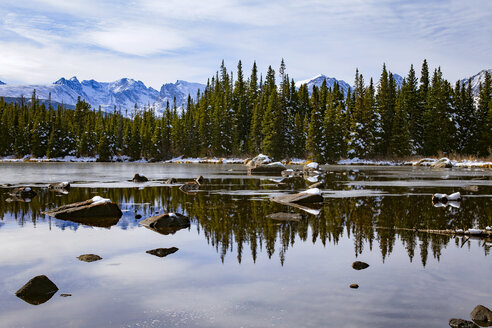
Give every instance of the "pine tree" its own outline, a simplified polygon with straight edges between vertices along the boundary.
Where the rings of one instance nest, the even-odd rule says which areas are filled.
[[[479,90],[479,97],[476,115],[477,117],[476,134],[479,138],[478,139],[477,148],[479,156],[488,156],[489,151],[492,147],[489,136],[490,136],[489,114],[490,110],[490,103],[492,99],[492,78],[490,73],[486,70],[485,75],[484,83],[480,85]]]
[[[282,143],[283,145],[283,137],[281,133],[282,124],[281,119],[279,115],[279,105],[277,92],[275,87],[272,88],[268,103],[268,104],[262,123],[262,133],[264,136],[262,143],[262,149],[264,153],[276,159],[280,159],[283,154]]]
[[[403,87],[398,92],[396,102],[395,111],[395,115],[393,121],[393,126],[391,136],[390,146],[391,154],[400,157],[409,155],[411,151],[410,140],[410,136],[407,116],[405,103],[406,99],[405,98],[405,83]]]

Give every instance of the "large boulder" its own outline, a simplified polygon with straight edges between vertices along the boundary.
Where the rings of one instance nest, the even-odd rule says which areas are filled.
[[[34,305],[38,305],[46,302],[58,291],[58,287],[45,275],[41,275],[35,277],[30,280],[15,293],[15,295],[23,300],[28,303]]]
[[[140,183],[141,182],[147,182],[148,180],[148,178],[142,175],[139,175],[138,173],[136,174],[135,174],[132,180],[134,182]]]
[[[453,163],[449,159],[444,157],[438,160],[430,165],[431,168],[451,168],[453,167]]]
[[[159,215],[148,218],[139,222],[139,224],[145,227],[155,231],[162,234],[166,234],[174,233],[179,230],[190,227],[190,219],[182,214],[174,213],[165,213],[160,215]]]
[[[146,251],[146,253],[160,257],[165,257],[178,251],[179,249],[175,247],[170,247],[172,248],[159,248],[151,250]]]
[[[265,165],[271,163],[272,161],[268,156],[261,154],[260,154],[249,161],[248,161],[246,165],[251,168],[257,167],[257,166],[261,165]]]
[[[273,162],[275,163],[257,165],[257,166],[248,168],[248,172],[250,174],[280,174],[286,169],[285,165],[280,162]]]
[[[9,191],[9,195],[15,198],[19,198],[24,199],[30,198],[29,199],[34,197],[38,194],[36,192],[29,187],[20,187],[13,189],[10,193]]]
[[[465,320],[461,319],[453,318],[449,320],[449,326],[453,328],[479,328],[476,324],[470,321]]]
[[[492,324],[492,311],[486,307],[482,305],[477,305],[473,310],[470,315],[471,319],[476,322],[480,325],[487,326],[491,326]]]
[[[276,197],[272,198],[273,201],[281,203],[294,203],[299,204],[318,203],[323,202],[323,198],[319,189],[317,188],[312,188],[303,192],[295,194],[291,194],[283,195]]]
[[[108,199],[105,199],[99,196],[96,196],[91,199],[81,202],[66,205],[44,212],[44,214],[54,217],[58,219],[67,220],[93,226],[100,226],[104,227],[111,226],[117,223],[122,214],[122,213],[118,205]]]

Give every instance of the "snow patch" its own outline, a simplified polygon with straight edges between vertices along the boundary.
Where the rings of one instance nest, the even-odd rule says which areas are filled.
[[[109,199],[103,198],[99,196],[95,196],[91,199],[92,201],[93,206],[95,204],[100,204],[109,203],[112,201]]]

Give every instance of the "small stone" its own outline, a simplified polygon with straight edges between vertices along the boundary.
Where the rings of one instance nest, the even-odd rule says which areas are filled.
[[[480,324],[485,324],[489,327],[492,323],[492,311],[486,307],[482,305],[477,305],[470,314],[471,319],[476,322]]]
[[[80,261],[88,262],[92,262],[97,261],[102,259],[101,257],[95,254],[84,254],[77,257]]]
[[[453,318],[449,320],[449,326],[453,328],[478,328],[478,326],[472,322],[470,321],[465,320],[461,319]]]
[[[173,184],[177,183],[177,180],[174,178],[170,178],[166,180],[165,183],[166,184]]]
[[[138,214],[136,214],[135,216],[135,220],[136,218],[137,220],[142,218],[142,215]]]
[[[146,253],[160,257],[162,257],[161,258],[174,253],[178,251],[179,249],[175,247],[170,247],[172,248],[159,248],[151,250],[146,251]]]
[[[355,289],[359,288],[359,285],[357,284],[350,284],[349,287],[353,289]]]
[[[69,293],[65,294],[60,294],[61,297],[69,297],[73,295],[71,294],[67,294]]]
[[[356,270],[361,270],[365,269],[369,267],[369,264],[368,264],[364,262],[359,261],[355,261],[354,263],[353,261],[352,268]]]
[[[144,176],[142,176],[137,173],[138,174],[135,174],[132,180],[134,182],[147,182],[148,180],[148,178]]]

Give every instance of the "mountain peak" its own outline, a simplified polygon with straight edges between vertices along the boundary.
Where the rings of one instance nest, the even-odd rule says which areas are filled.
[[[0,80],[0,85],[6,85],[6,83],[5,83],[1,81]]]

